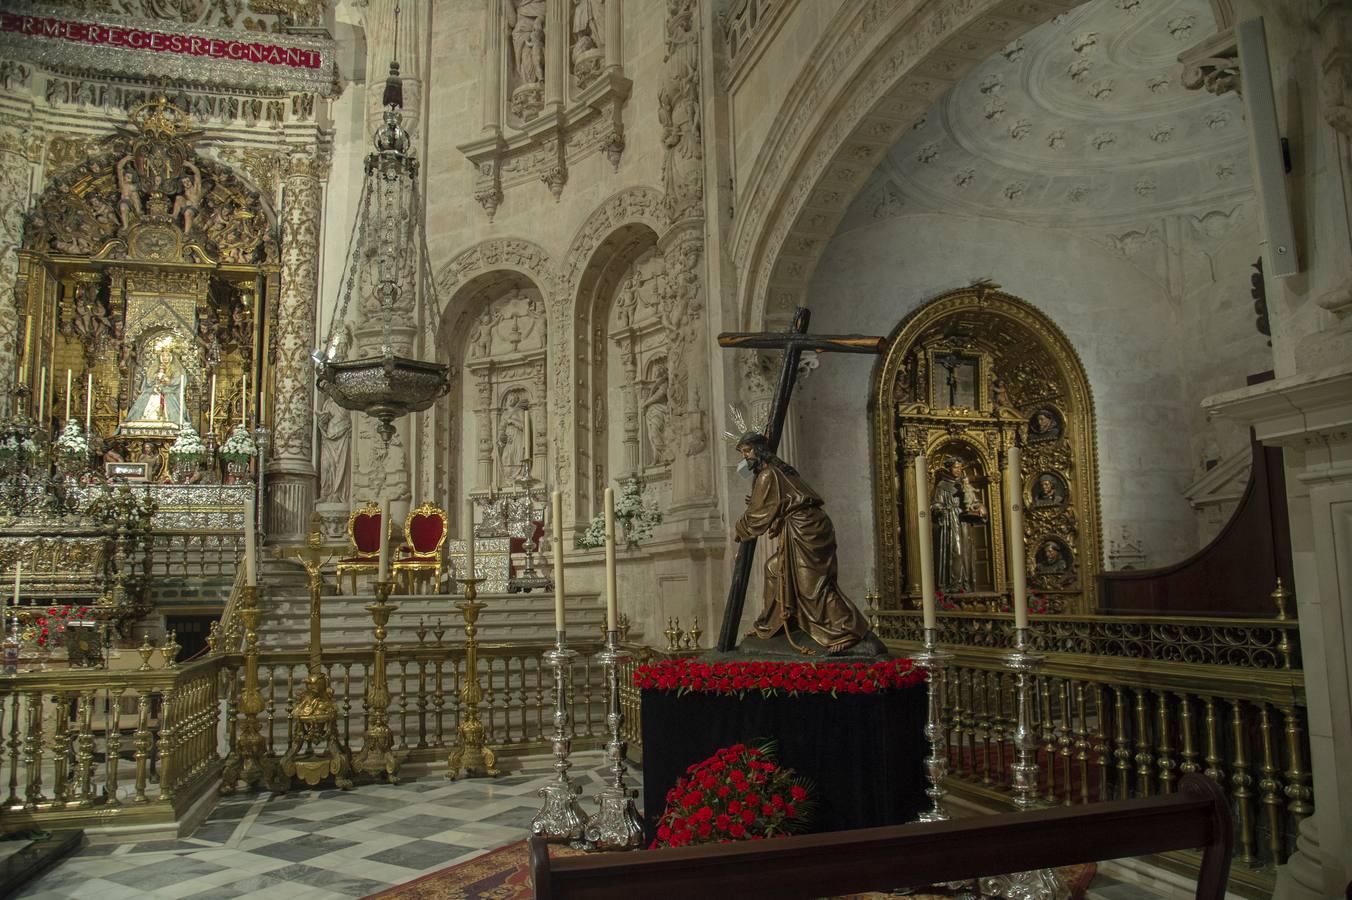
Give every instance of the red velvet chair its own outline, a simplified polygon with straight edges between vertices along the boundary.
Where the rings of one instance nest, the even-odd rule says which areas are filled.
[[[366,573],[375,574],[378,570],[381,541],[388,533],[386,524],[382,522],[380,507],[370,500],[366,505],[352,511],[349,517],[347,530],[353,553],[339,560],[336,565],[335,579],[340,592],[343,574],[351,575],[352,593],[356,593],[358,576]]]
[[[409,512],[404,525],[405,540],[393,565],[396,581],[401,573],[406,576],[406,591],[413,594],[415,578],[422,572],[432,572],[434,592],[440,588],[444,559],[443,548],[448,532],[448,518],[446,512],[427,501]]]

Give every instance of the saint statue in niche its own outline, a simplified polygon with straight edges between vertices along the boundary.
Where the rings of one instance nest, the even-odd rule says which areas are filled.
[[[544,27],[547,4],[542,0],[506,0],[504,7],[506,25],[510,32],[515,70],[520,83],[524,85],[542,84],[544,80]]]
[[[178,425],[182,411],[180,404],[184,381],[183,367],[174,351],[172,336],[166,335],[154,340],[138,384],[138,393],[128,411],[127,422]]]
[[[505,397],[496,441],[499,455],[499,478],[509,482],[519,476],[529,474],[531,449],[529,445],[531,428],[529,404],[522,391],[512,391]]]
[[[937,475],[930,501],[934,534],[935,573],[939,588],[946,593],[970,592],[975,589],[977,541],[974,527],[986,523],[987,512],[967,474],[964,462],[955,455],[944,458],[943,467]]]
[[[670,413],[668,397],[668,376],[665,364],[659,362],[650,369],[650,379],[646,384],[647,390],[642,400],[642,414],[651,454],[647,462],[651,464],[662,464],[670,461],[668,434],[670,422]]]
[[[1042,472],[1037,477],[1032,489],[1032,507],[1037,508],[1048,508],[1059,507],[1065,504],[1067,493],[1065,483],[1059,474],[1052,472]]]
[[[345,503],[348,499],[349,470],[352,424],[351,413],[340,408],[325,394],[318,418],[320,443],[319,501]]]

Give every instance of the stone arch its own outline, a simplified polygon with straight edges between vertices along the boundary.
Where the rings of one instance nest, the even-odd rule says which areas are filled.
[[[476,318],[492,300],[514,289],[530,285],[545,301],[545,329],[551,336],[560,330],[556,268],[553,259],[544,248],[524,238],[492,238],[460,252],[434,275],[438,304],[434,340],[439,360],[452,362],[453,369],[460,370]],[[437,401],[420,444],[420,471],[431,474],[433,485],[429,485],[435,496],[443,496],[458,485],[460,478],[452,476],[451,462],[461,458],[461,443],[466,431],[462,400],[465,385],[453,383],[449,395]],[[561,387],[550,379],[546,399],[552,416],[556,416]],[[451,519],[456,520],[461,513],[457,503]],[[549,372],[558,367],[550,359]]]
[[[905,128],[917,121],[939,96],[977,64],[1054,15],[1079,5],[1083,0],[928,0],[917,4],[887,4],[874,0],[847,2],[820,42],[815,56],[824,62],[804,69],[750,171],[740,205],[733,255],[740,279],[738,309],[743,326],[753,328],[802,304],[818,259],[847,208],[881,158]]]
[[[437,402],[434,430],[431,465],[435,496],[464,496],[470,490],[487,486],[492,474],[482,462],[493,458],[491,415],[486,412],[509,391],[495,391],[490,383],[480,383],[473,366],[476,357],[488,357],[494,350],[492,333],[484,318],[494,303],[516,294],[541,300],[538,326],[544,329],[539,358],[529,364],[540,368],[539,390],[529,390],[531,407],[548,415],[553,424],[555,387],[548,382],[548,336],[559,328],[552,301],[555,297],[552,267],[543,251],[526,240],[508,240],[482,243],[460,255],[437,276],[438,296],[445,299],[437,324],[435,343],[439,360],[450,362],[460,374],[448,395]],[[471,458],[475,461],[467,472],[463,442],[468,433],[471,411],[474,415],[475,445]],[[536,428],[541,435],[550,433],[542,419]],[[450,513],[454,522],[462,512],[458,503]],[[536,477],[542,477],[543,460],[537,460]],[[475,391],[470,407],[466,405],[467,391]]]
[[[604,200],[579,228],[560,267],[557,318],[569,324],[552,332],[551,350],[556,382],[562,389],[553,397],[560,427],[554,433],[559,445],[554,455],[556,479],[565,496],[565,513],[569,524],[591,516],[595,497],[596,465],[595,436],[591,420],[596,415],[595,390],[605,383],[605,340],[596,340],[596,321],[603,330],[618,279],[637,256],[656,244],[668,227],[660,189],[640,186],[625,189]],[[567,490],[568,484],[576,484],[576,490]]]

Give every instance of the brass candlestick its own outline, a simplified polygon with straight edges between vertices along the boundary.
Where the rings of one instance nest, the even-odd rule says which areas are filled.
[[[454,779],[463,767],[466,777],[472,777],[472,767],[465,763],[466,757],[481,760],[483,773],[491,778],[500,774],[496,764],[496,753],[487,745],[484,726],[480,718],[479,707],[483,694],[477,671],[477,617],[486,604],[477,601],[477,585],[485,580],[478,578],[458,579],[464,587],[464,600],[456,602],[455,606],[463,615],[466,635],[465,656],[465,675],[460,694],[461,707],[459,741],[448,757],[448,778]]]
[[[277,760],[272,755],[262,732],[258,717],[265,707],[258,680],[258,627],[262,615],[257,603],[258,587],[246,586],[242,590],[239,614],[245,628],[244,669],[244,684],[238,704],[239,716],[236,739],[223,764],[220,794],[229,795],[235,792],[238,782],[242,779],[248,787],[261,786],[268,789],[284,789],[286,781],[279,772]],[[148,635],[139,651],[143,660],[142,668],[147,669],[151,649]]]
[[[386,671],[386,627],[391,615],[398,607],[387,604],[394,585],[393,581],[375,582],[376,602],[365,606],[374,623],[374,644],[372,673],[367,682],[365,697],[367,719],[362,749],[352,761],[356,771],[378,777],[383,774],[391,785],[398,782],[398,772],[402,759],[393,750],[392,732],[389,726],[387,712],[390,700]],[[426,632],[420,627],[420,639]]]
[[[942,720],[947,673],[953,654],[937,647],[935,628],[925,628],[923,632],[923,649],[910,657],[912,661],[926,670],[928,709],[925,733],[931,750],[925,761],[929,786],[925,791],[932,804],[931,809],[921,812],[918,819],[923,822],[943,821],[950,818],[942,802],[946,792],[942,784],[948,769],[948,752],[946,735]]]
[[[606,753],[612,775],[612,783],[595,796],[599,809],[587,822],[584,833],[586,848],[592,850],[634,850],[642,847],[642,825],[634,800],[638,792],[625,784],[625,762],[626,744],[620,735],[624,719],[620,704],[620,668],[631,655],[619,647],[619,632],[611,629],[607,632],[606,645],[596,658],[605,666],[609,685],[607,721],[610,738],[606,745]]]
[[[555,647],[544,654],[544,660],[552,666],[555,684],[554,732],[552,742],[556,779],[538,791],[545,801],[531,823],[531,832],[550,841],[565,843],[579,841],[583,835],[585,817],[576,800],[582,789],[568,776],[570,744],[568,690],[572,660],[579,654],[567,648],[565,632],[558,631]]]
[[[307,679],[292,711],[290,743],[280,762],[282,772],[314,787],[331,774],[339,789],[352,789],[353,763],[351,753],[337,732],[337,709],[331,684],[323,668],[321,630],[322,567],[325,561],[322,552],[322,535],[317,528],[310,534],[305,548],[286,552],[301,563],[307,571],[310,600],[309,618],[310,640]]]

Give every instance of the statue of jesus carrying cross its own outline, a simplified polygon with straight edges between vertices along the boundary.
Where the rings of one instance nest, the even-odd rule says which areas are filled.
[[[784,349],[783,367],[772,405],[772,417],[764,435],[755,432],[742,436],[737,445],[755,479],[746,513],[737,521],[736,536],[740,546],[717,649],[724,652],[734,649],[756,542],[762,533],[779,539],[779,548],[766,565],[764,606],[751,635],[762,641],[776,637],[782,630],[791,648],[802,654],[847,652],[873,656],[885,651],[880,641],[872,634],[863,615],[838,588],[834,526],[824,511],[822,498],[802,480],[798,472],[775,455],[802,351],[879,353],[885,339],[858,335],[815,336],[806,334],[810,311],[799,308],[790,333],[720,334],[720,347],[760,348],[771,347]],[[795,629],[803,631],[813,648],[795,639]]]

